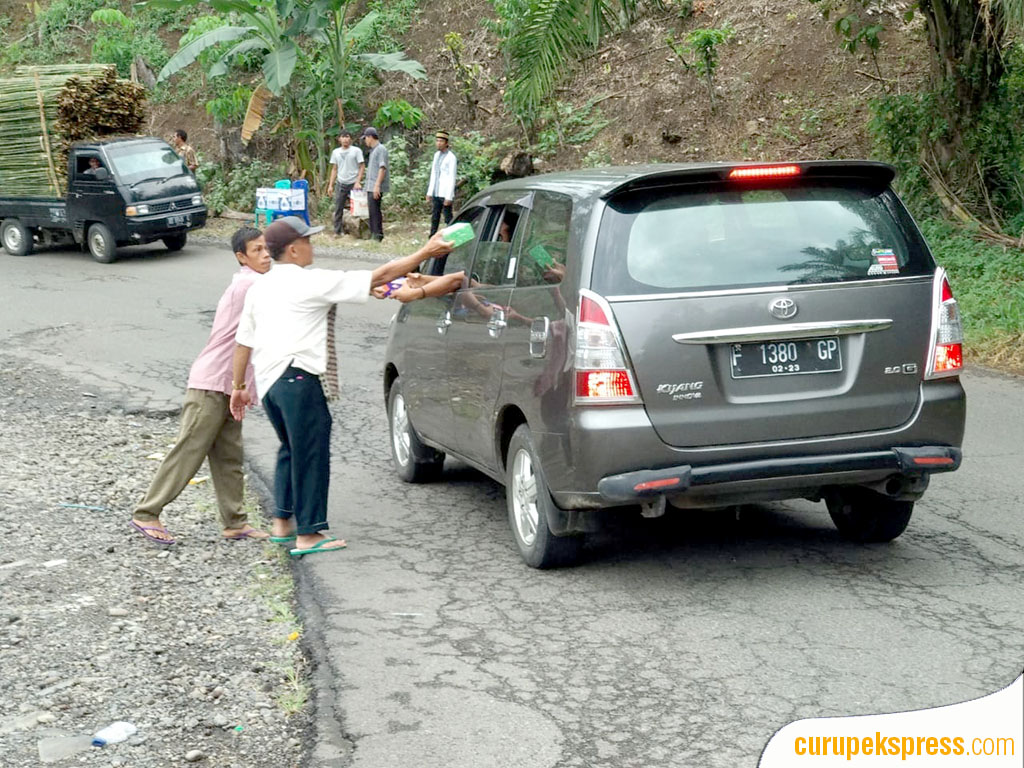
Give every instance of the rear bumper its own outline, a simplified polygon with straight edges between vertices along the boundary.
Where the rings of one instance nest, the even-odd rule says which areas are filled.
[[[673,496],[686,493],[690,488],[786,478],[813,477],[815,485],[828,476],[842,477],[847,473],[863,473],[890,472],[910,477],[953,471],[960,467],[963,452],[958,448],[947,446],[924,446],[920,447],[895,447],[889,450],[829,455],[819,455],[764,459],[697,466],[683,465],[653,470],[642,470],[607,476],[598,481],[598,491],[602,500],[612,504],[635,503],[661,496]]]

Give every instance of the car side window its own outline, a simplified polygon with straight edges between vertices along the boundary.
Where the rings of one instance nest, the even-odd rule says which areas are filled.
[[[521,249],[517,271],[516,286],[521,287],[558,284],[564,277],[568,249],[572,207],[572,200],[564,195],[548,192],[538,192],[535,196],[528,223],[528,231]]]
[[[453,223],[460,223],[465,222],[471,224],[475,237],[467,242],[453,249],[450,253],[435,260],[427,269],[427,273],[435,275],[448,274],[468,269],[480,235],[487,218],[487,209],[483,207],[475,207],[462,213]]]
[[[493,286],[512,285],[514,274],[509,274],[510,261],[521,245],[527,210],[519,204],[504,205],[492,208],[491,225],[485,232],[476,252],[471,272],[471,285]]]
[[[77,180],[90,182],[101,181],[105,181],[109,179],[109,171],[99,156],[94,154],[83,154],[76,155],[75,164],[75,175]]]

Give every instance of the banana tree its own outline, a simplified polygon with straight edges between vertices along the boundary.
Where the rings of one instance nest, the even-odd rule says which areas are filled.
[[[295,15],[300,8],[296,0],[151,0],[150,4],[178,9],[200,5],[207,5],[222,15],[233,14],[239,22],[215,28],[184,45],[171,57],[158,75],[158,81],[163,81],[195,62],[202,53],[215,46],[234,43],[209,69],[208,76],[215,77],[226,73],[232,61],[242,54],[255,51],[263,52],[262,66],[263,82],[255,90],[248,107],[244,122],[243,143],[247,141],[260,126],[269,96],[283,97],[295,138],[302,130],[302,117],[297,100],[289,87],[302,53],[291,31]],[[303,139],[293,138],[293,147],[298,167],[309,174],[314,167]]]
[[[426,70],[418,61],[409,59],[403,51],[383,53],[363,51],[379,19],[378,11],[371,11],[354,23],[349,23],[348,15],[352,0],[313,0],[309,4],[298,11],[291,32],[307,35],[322,45],[321,52],[328,57],[333,75],[331,81],[340,126],[345,124],[345,109],[347,82],[353,63],[361,63],[379,71],[403,72],[414,79],[426,79]]]

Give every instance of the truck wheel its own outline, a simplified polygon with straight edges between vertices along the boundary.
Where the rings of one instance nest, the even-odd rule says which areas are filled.
[[[571,565],[578,559],[583,539],[578,535],[558,537],[551,532],[548,523],[548,512],[555,506],[542,473],[529,428],[524,424],[517,428],[509,445],[506,475],[506,498],[509,520],[515,542],[524,561],[531,567],[542,569]]]
[[[0,230],[0,241],[7,252],[15,256],[25,256],[32,252],[34,243],[32,233],[23,223],[16,219],[5,219]]]
[[[423,444],[420,440],[410,420],[401,388],[401,379],[397,379],[391,386],[388,401],[388,413],[391,438],[390,442],[392,457],[399,477],[404,481],[410,483],[422,483],[437,479],[442,471],[445,454]]]
[[[183,249],[187,242],[187,233],[182,233],[161,238],[168,251],[174,252]]]
[[[116,242],[108,227],[100,223],[95,223],[89,227],[87,235],[87,243],[90,254],[98,263],[112,263],[116,257]]]
[[[914,502],[892,499],[865,488],[852,487],[835,490],[825,496],[828,511],[837,529],[844,538],[861,543],[882,543],[891,541],[903,533],[907,527],[913,512]]]

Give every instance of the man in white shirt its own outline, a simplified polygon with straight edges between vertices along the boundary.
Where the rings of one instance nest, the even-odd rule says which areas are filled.
[[[310,237],[324,227],[309,227],[301,218],[292,216],[276,220],[263,232],[267,249],[275,263],[272,269],[248,291],[238,326],[233,364],[233,389],[229,409],[236,420],[243,420],[247,398],[244,372],[251,356],[263,407],[280,440],[275,474],[272,542],[293,542],[292,556],[334,551],[346,547],[345,541],[325,535],[330,463],[330,435],[332,418],[327,406],[325,389],[331,389],[336,372],[333,338],[333,305],[340,302],[365,303],[373,288],[413,271],[422,261],[449,253],[453,246],[438,234],[416,253],[369,270],[352,271],[304,269],[314,262]],[[465,274],[458,272],[415,287],[404,285],[390,295],[403,302],[450,292],[460,287]]]
[[[338,137],[338,147],[334,149],[330,157],[331,169],[328,190],[329,194],[334,196],[335,206],[333,220],[333,227],[336,235],[343,234],[343,214],[348,205],[350,191],[362,189],[362,182],[365,166],[362,150],[352,144],[351,132],[342,130]]]
[[[438,230],[441,214],[443,210],[446,225],[451,223],[453,213],[452,209],[456,182],[457,160],[455,155],[449,148],[449,134],[445,131],[439,131],[434,135],[437,149],[433,158],[432,167],[426,198],[427,202],[432,203],[430,237]]]

